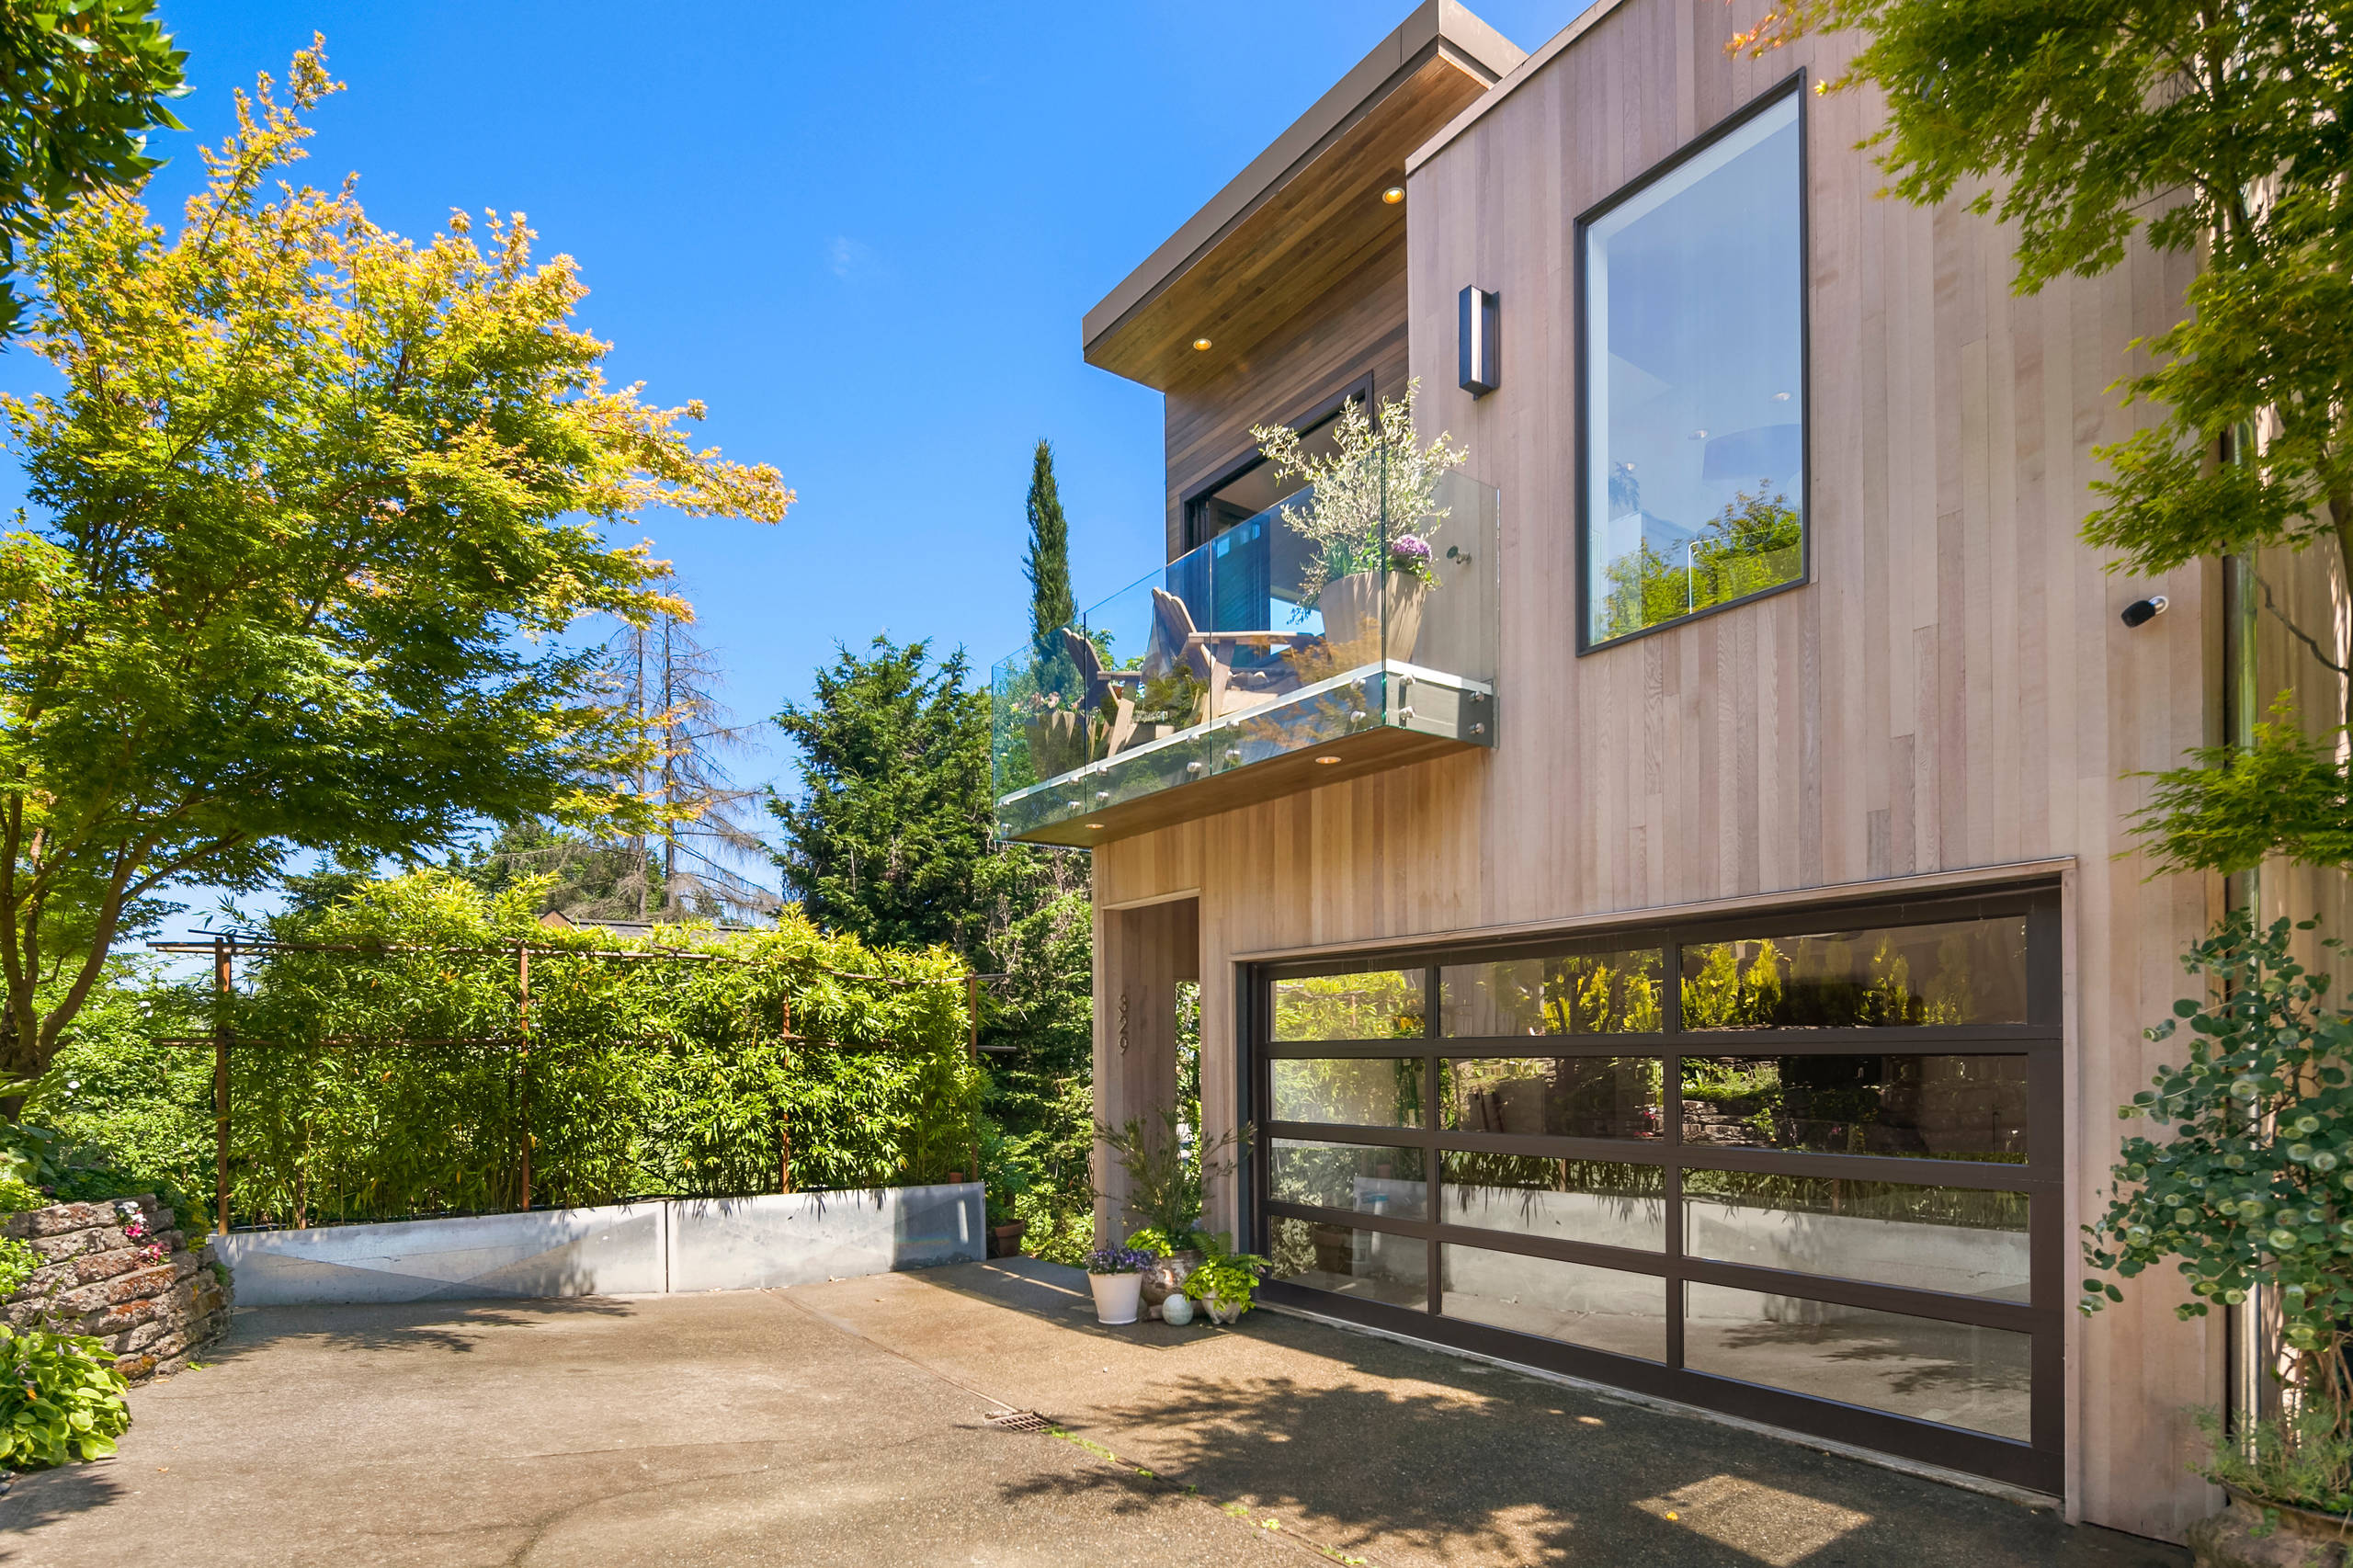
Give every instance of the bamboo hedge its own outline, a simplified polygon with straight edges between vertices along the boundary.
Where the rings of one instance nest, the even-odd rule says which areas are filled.
[[[447,873],[425,872],[368,885],[331,909],[273,923],[274,946],[241,960],[234,992],[212,996],[192,980],[180,1014],[230,1032],[230,1171],[233,1221],[292,1225],[517,1209],[523,1201],[527,1154],[532,1207],[582,1206],[657,1196],[729,1196],[779,1191],[788,1176],[794,1190],[917,1184],[973,1168],[984,1078],[968,1053],[961,960],[948,953],[882,950],[823,932],[790,909],[776,928],[746,933],[665,927],[656,940],[631,940],[600,929],[548,931],[533,918],[533,883],[492,896]]]

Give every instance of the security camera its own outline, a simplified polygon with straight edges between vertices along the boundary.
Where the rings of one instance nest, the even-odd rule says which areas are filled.
[[[2168,601],[2165,596],[2159,595],[2134,601],[2120,611],[2120,619],[2127,628],[2136,628],[2154,619],[2167,608]]]

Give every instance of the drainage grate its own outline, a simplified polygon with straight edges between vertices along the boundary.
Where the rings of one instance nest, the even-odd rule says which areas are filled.
[[[997,1413],[987,1418],[990,1424],[1005,1430],[1022,1432],[1043,1432],[1049,1430],[1051,1425],[1047,1418],[1033,1411],[1009,1410]]]

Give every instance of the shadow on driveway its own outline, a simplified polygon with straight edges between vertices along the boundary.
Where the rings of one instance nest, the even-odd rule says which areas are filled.
[[[1009,1503],[1088,1492],[1137,1504],[1170,1482],[1279,1522],[1324,1547],[1385,1563],[1647,1563],[1790,1568],[1986,1568],[2015,1563],[2066,1568],[2177,1568],[2188,1559],[2175,1547],[2098,1528],[2070,1528],[2054,1514],[1781,1439],[1323,1324],[1260,1312],[1232,1330],[1094,1324],[1084,1275],[1028,1259],[900,1276],[892,1293],[824,1285],[789,1292],[843,1318],[855,1331],[1017,1404],[1051,1414],[1072,1433],[1116,1452],[1126,1467],[1029,1478],[1007,1487]]]

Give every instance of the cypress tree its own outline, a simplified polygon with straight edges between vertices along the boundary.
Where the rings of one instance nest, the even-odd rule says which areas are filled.
[[[1069,572],[1067,526],[1059,498],[1050,439],[1040,438],[1034,450],[1032,476],[1027,497],[1029,544],[1024,571],[1032,591],[1031,622],[1033,645],[1040,661],[1050,663],[1061,651],[1058,631],[1076,619]]]

